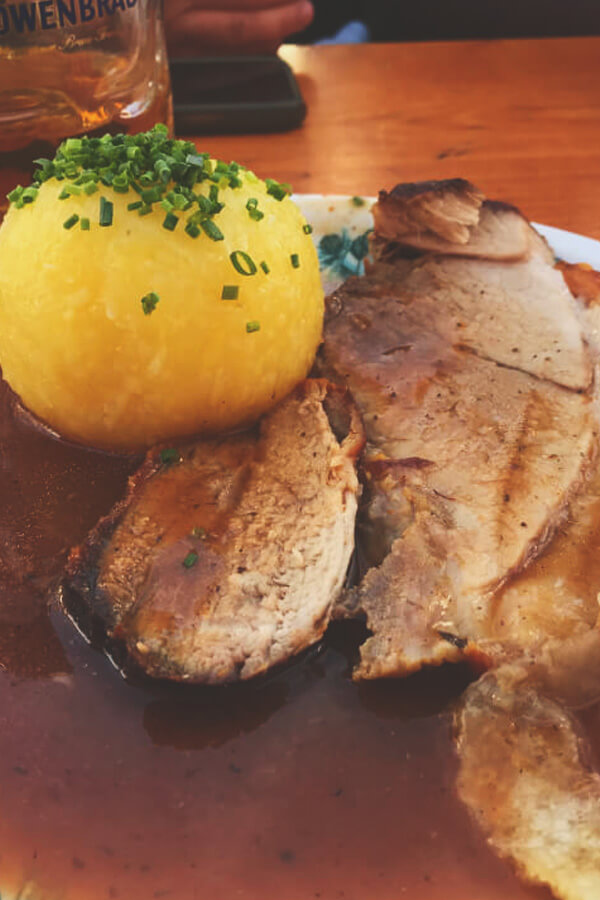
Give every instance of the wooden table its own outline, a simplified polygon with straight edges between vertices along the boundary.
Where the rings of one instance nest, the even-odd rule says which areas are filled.
[[[198,145],[224,158],[242,161],[261,175],[291,182],[297,192],[373,194],[400,181],[463,176],[475,182],[487,195],[512,201],[534,220],[600,238],[600,38],[590,38],[305,47],[286,46],[280,51],[296,73],[309,110],[303,127],[287,134],[201,138]]]

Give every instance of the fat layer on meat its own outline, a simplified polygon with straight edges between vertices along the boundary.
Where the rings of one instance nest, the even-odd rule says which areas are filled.
[[[362,439],[354,410],[331,385],[315,380],[306,382],[261,422],[257,430],[218,440],[199,441],[182,449],[178,463],[163,464],[156,450],[132,480],[127,498],[93,532],[84,545],[71,553],[62,592],[66,608],[90,635],[108,636],[109,644],[125,647],[130,657],[151,676],[210,683],[247,679],[292,656],[319,639],[328,625],[331,608],[341,589],[352,550],[358,486],[354,463]],[[328,409],[336,427],[342,418],[345,437],[340,442],[331,427]]]

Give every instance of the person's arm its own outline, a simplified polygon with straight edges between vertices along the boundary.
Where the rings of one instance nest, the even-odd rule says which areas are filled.
[[[310,24],[313,16],[312,3],[307,0],[165,0],[164,12],[167,40],[170,56],[183,56],[262,53],[274,52],[289,34],[303,30]]]

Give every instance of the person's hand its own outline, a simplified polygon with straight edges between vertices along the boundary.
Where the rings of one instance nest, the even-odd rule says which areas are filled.
[[[307,27],[312,20],[314,11],[310,0],[165,0],[164,7],[165,27],[169,52],[171,56],[267,53],[274,52],[287,36]]]

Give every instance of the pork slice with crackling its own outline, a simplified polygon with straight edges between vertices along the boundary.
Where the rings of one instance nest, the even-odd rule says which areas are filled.
[[[484,196],[478,188],[460,177],[443,181],[429,181],[399,184],[390,192],[380,191],[377,205],[374,209],[375,232],[381,237],[401,242],[403,236],[414,236],[416,240],[433,240],[463,245],[468,242],[473,230],[477,225]]]
[[[590,765],[589,745],[570,707],[589,704],[600,697],[600,464],[597,453],[597,391],[591,379],[592,361],[581,333],[581,321],[591,344],[599,348],[600,278],[583,267],[561,266],[572,293],[583,301],[578,308],[549,261],[543,245],[532,242],[527,258],[511,263],[436,254],[407,262],[405,248],[380,253],[396,267],[376,266],[370,277],[386,281],[379,348],[390,343],[377,360],[369,340],[378,316],[370,304],[357,304],[350,323],[342,320],[353,299],[338,295],[330,311],[342,319],[332,329],[361,328],[361,338],[354,341],[355,356],[368,356],[372,367],[361,367],[362,378],[350,375],[349,356],[335,339],[327,357],[374,413],[367,421],[366,503],[361,515],[359,544],[372,568],[346,600],[346,612],[364,612],[374,635],[363,648],[358,677],[402,673],[422,664],[465,656],[492,668],[466,691],[456,718],[459,764],[458,793],[496,851],[512,860],[526,879],[548,885],[562,900],[589,900],[600,892],[600,778]],[[417,361],[418,402],[406,404],[401,387],[414,377],[414,364],[392,371],[381,356],[414,352],[413,333],[419,330],[435,374],[427,376]],[[471,368],[460,372],[460,391],[449,390],[446,362],[451,351],[467,352],[490,367],[487,380]],[[393,387],[393,399],[404,398],[393,424],[381,387]],[[416,305],[424,309],[421,328],[408,327]],[[453,309],[467,338],[460,338],[448,314]],[[519,378],[516,399],[502,372]],[[507,341],[517,337],[514,362],[506,357]],[[431,392],[444,405],[442,417],[431,409]],[[536,519],[540,531],[531,543],[526,531]],[[497,580],[484,581],[495,563]],[[495,485],[505,492],[495,498],[488,489]],[[400,316],[396,309],[398,297],[406,308]],[[444,451],[449,445],[457,455],[455,461]],[[437,420],[440,435],[427,429]],[[400,425],[407,408],[406,435]],[[400,286],[398,295],[390,291],[390,282]]]
[[[358,485],[354,461],[363,440],[355,410],[338,389],[320,380],[308,380],[264,419],[256,430],[225,438],[197,442],[180,449],[177,463],[164,463],[155,450],[132,479],[127,497],[94,529],[83,546],[72,551],[62,587],[63,601],[69,613],[88,634],[113,649],[115,644],[151,676],[214,684],[250,678],[288,659],[322,637],[344,580],[352,549]]]
[[[380,253],[390,249],[389,242],[393,242],[394,252],[401,255],[403,248],[421,251],[437,252],[452,256],[479,257],[501,261],[514,261],[523,259],[536,249],[540,250],[542,243],[520,211],[511,205],[486,199],[478,188],[462,178],[443,181],[431,181],[397,185],[391,192],[381,191],[374,212],[376,240]],[[550,255],[547,246],[544,253]]]
[[[349,387],[364,417],[368,441],[364,464],[367,499],[359,535],[367,563],[373,566],[340,606],[339,615],[364,615],[373,636],[363,645],[357,679],[403,674],[428,664],[457,659],[485,635],[492,600],[499,587],[528,563],[548,541],[565,515],[569,502],[586,478],[597,443],[597,419],[592,390],[592,362],[573,299],[543,253],[535,250],[523,261],[513,263],[431,257],[374,264],[367,278],[351,280],[329,300],[320,364],[321,371]],[[520,354],[523,368],[505,361],[512,358],[516,331],[522,346],[551,348],[540,371],[530,351]],[[423,271],[430,262],[447,273],[456,262],[462,268],[462,278],[445,277],[423,286]],[[539,279],[555,288],[546,292],[547,317],[540,316]],[[571,358],[572,366],[563,367],[562,354]]]
[[[436,317],[446,330],[448,340],[459,343],[496,362],[519,369],[577,390],[589,388],[592,377],[592,368],[577,304],[559,271],[554,268],[554,257],[546,243],[517,209],[504,203],[486,200],[470,208],[475,219],[464,234],[455,228],[433,241],[424,241],[422,232],[405,233],[406,207],[411,210],[418,199],[429,198],[430,204],[447,193],[446,185],[464,184],[459,178],[449,182],[431,182],[399,187],[388,194],[382,192],[374,209],[375,229],[374,254],[383,261],[395,260],[396,280],[400,271],[404,290],[435,300],[438,307]],[[409,246],[414,251],[431,251],[403,266],[398,259]],[[479,196],[476,188],[464,181],[466,197]]]

